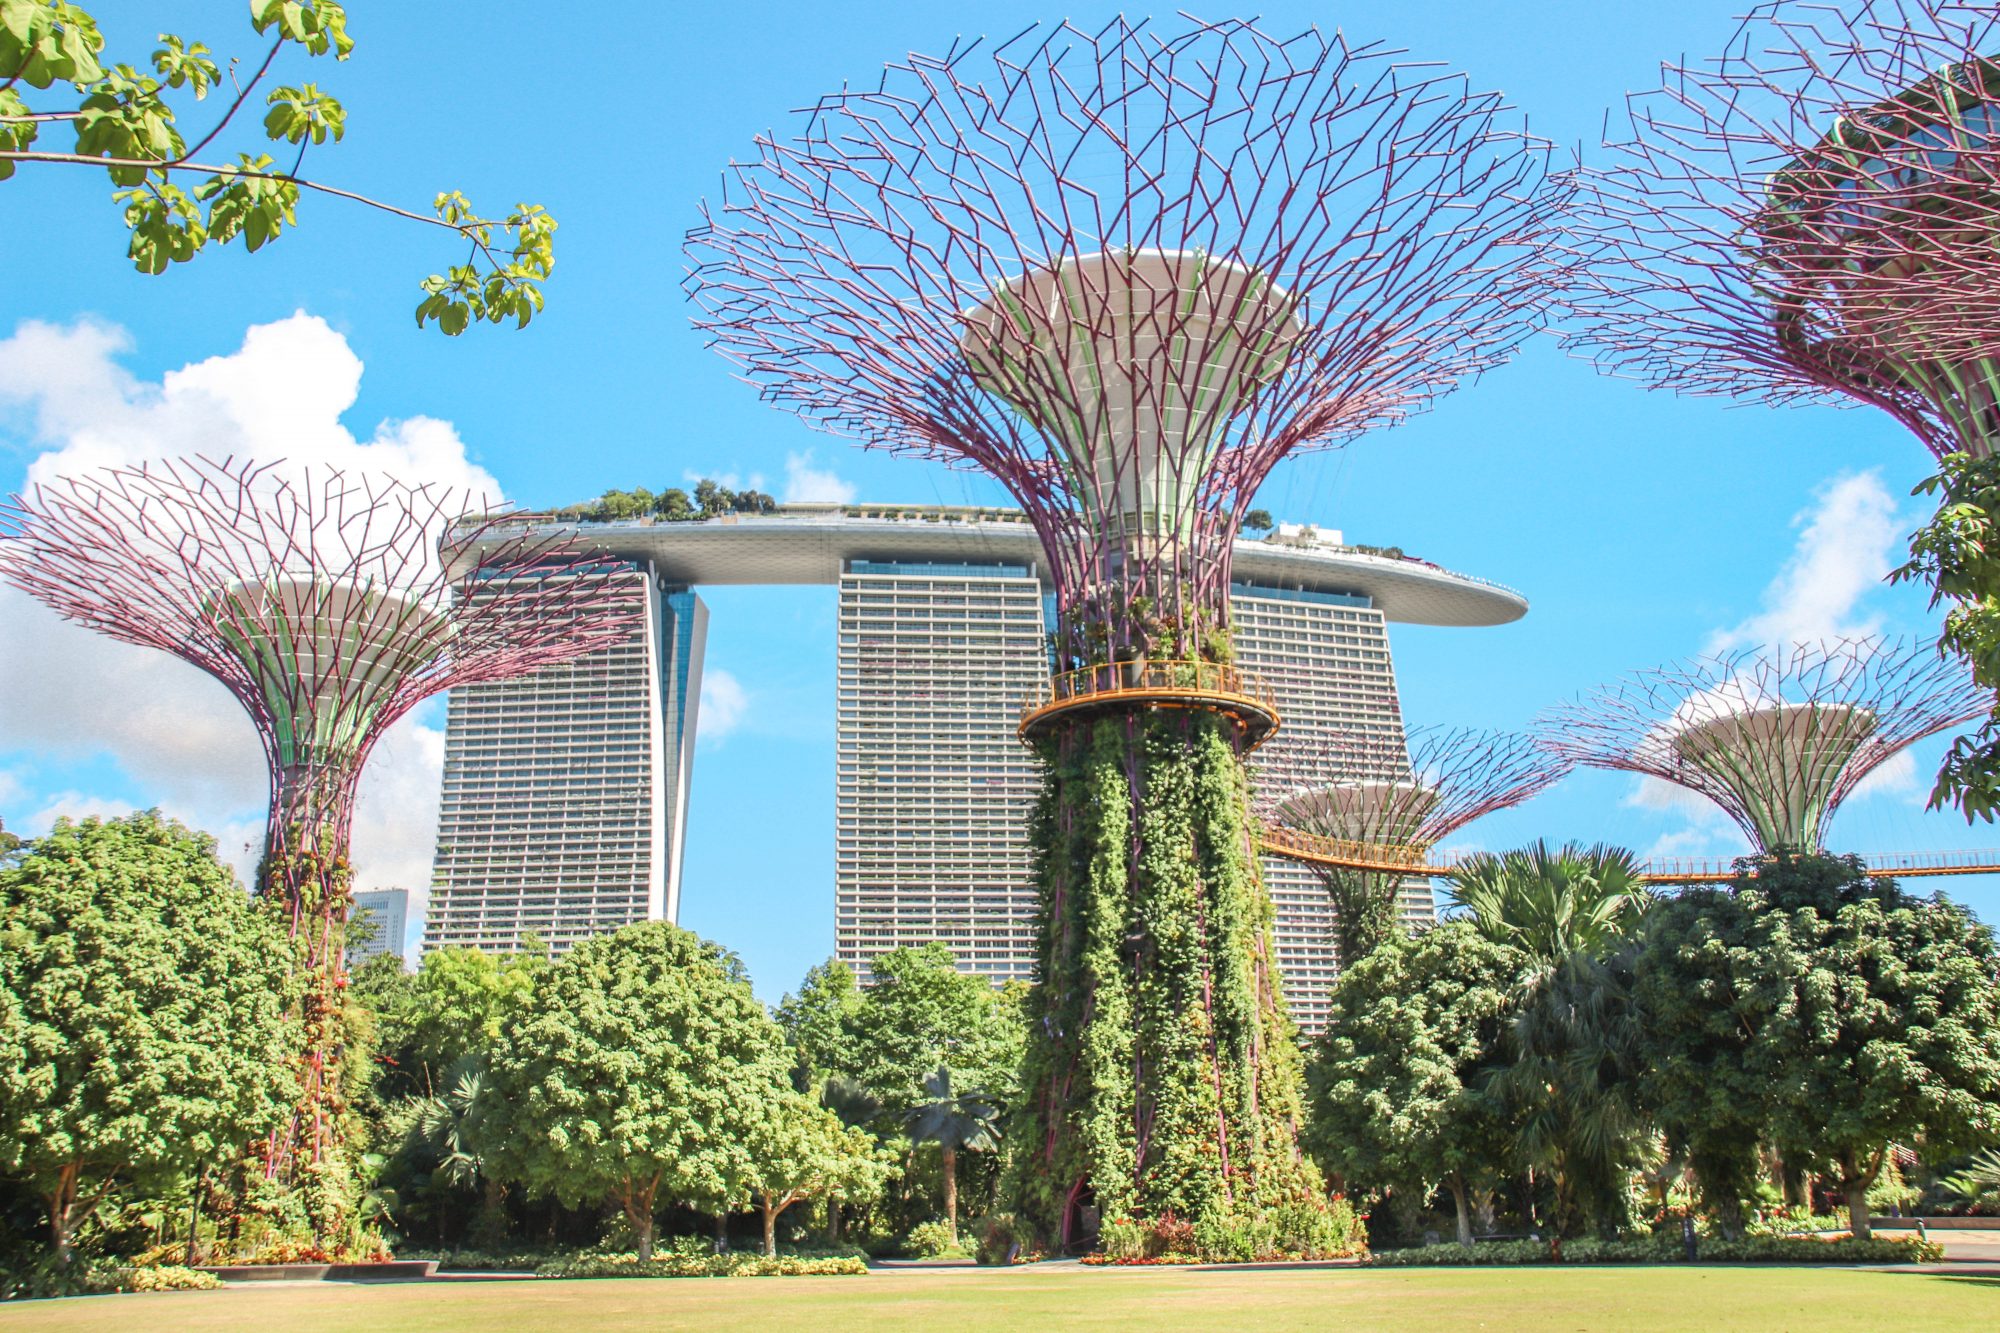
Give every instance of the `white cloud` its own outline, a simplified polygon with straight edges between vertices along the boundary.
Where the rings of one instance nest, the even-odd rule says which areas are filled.
[[[1919,781],[1914,755],[1908,748],[1895,753],[1868,774],[1852,791],[1849,799],[1861,799],[1879,796],[1901,797],[1905,798],[1918,797],[1917,805],[1928,799],[1929,788]]]
[[[787,455],[784,502],[817,502],[852,503],[858,494],[857,486],[841,478],[831,470],[812,467],[813,455],[811,451]]]
[[[1646,850],[1642,860],[1704,859],[1726,860],[1747,854],[1749,849],[1740,835],[1715,827],[1691,827],[1663,834]]]
[[[1764,591],[1762,611],[1711,637],[1710,652],[1742,647],[1788,649],[1794,645],[1871,634],[1880,630],[1879,616],[1858,614],[1862,601],[1885,580],[1905,527],[1877,471],[1836,476],[1816,490],[1813,505],[1793,518],[1800,535],[1790,559]]]
[[[730,672],[710,667],[703,670],[697,718],[697,735],[700,740],[718,742],[735,730],[749,710],[750,695]]]
[[[156,383],[137,380],[115,359],[132,345],[124,330],[88,320],[67,327],[27,321],[0,343],[0,407],[15,407],[40,451],[27,468],[30,483],[98,467],[199,454],[330,468],[458,489],[498,502],[501,489],[447,422],[420,416],[379,423],[367,438],[357,437],[340,419],[356,402],[363,366],[344,338],[323,321],[303,313],[247,331],[241,348],[168,372]],[[114,758],[140,805],[154,805],[217,836],[225,857],[248,876],[261,843],[267,780],[252,726],[234,699],[207,675],[162,652],[124,645],[58,619],[22,594],[0,589],[0,744],[69,760]],[[372,756],[360,790],[354,845],[357,887],[409,887],[416,912],[428,888],[442,764],[442,732],[413,716],[392,727]],[[124,813],[128,806],[87,792],[30,793],[0,793],[10,805],[39,801],[42,824],[62,813]]]
[[[1712,800],[1683,786],[1649,775],[1640,775],[1623,804],[1629,807],[1678,814],[1692,821],[1711,823],[1723,821],[1728,817]]]
[[[762,490],[766,481],[761,473],[750,473],[747,477],[737,472],[711,473],[689,469],[684,472],[683,477],[690,490],[702,481],[711,480],[724,489],[732,491],[751,490]]]

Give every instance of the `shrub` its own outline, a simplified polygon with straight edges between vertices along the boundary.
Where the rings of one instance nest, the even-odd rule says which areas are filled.
[[[115,1290],[138,1292],[217,1289],[225,1284],[213,1274],[182,1266],[158,1265],[117,1270]]]
[[[980,1264],[997,1265],[1029,1261],[1040,1254],[1033,1231],[1012,1212],[997,1212],[986,1219],[978,1235],[976,1257]]]
[[[561,1260],[566,1256],[558,1252],[543,1250],[526,1250],[498,1252],[468,1249],[451,1251],[399,1251],[399,1258],[418,1261],[435,1260],[442,1271],[533,1272],[543,1265]]]
[[[905,1253],[920,1258],[970,1258],[972,1253],[954,1238],[945,1223],[933,1221],[923,1223],[911,1229],[901,1246]]]
[[[855,1275],[867,1273],[866,1263],[852,1256],[813,1258],[782,1256],[775,1258],[739,1253],[692,1255],[668,1252],[641,1263],[635,1254],[585,1254],[544,1264],[536,1269],[537,1276],[548,1278],[634,1278],[805,1276]]]
[[[1704,1238],[1698,1245],[1698,1263],[1851,1264],[1938,1262],[1944,1255],[1940,1244],[1912,1236],[1858,1241],[1850,1237],[1828,1240],[1802,1238],[1752,1237],[1737,1241]],[[1528,1240],[1477,1244],[1470,1247],[1447,1244],[1374,1253],[1366,1261],[1379,1266],[1476,1266],[1556,1263],[1545,1241]],[[1680,1238],[1668,1232],[1642,1240],[1606,1241],[1584,1238],[1565,1242],[1559,1263],[1572,1264],[1654,1264],[1686,1261]]]
[[[1151,1257],[1148,1251],[1149,1232],[1144,1224],[1129,1218],[1120,1218],[1102,1223],[1099,1239],[1100,1252],[1107,1258],[1115,1260],[1127,1260]]]
[[[1226,1262],[1250,1262],[1280,1254],[1278,1228],[1274,1217],[1266,1212],[1244,1214],[1210,1213],[1198,1219],[1193,1228],[1196,1254],[1205,1259]]]

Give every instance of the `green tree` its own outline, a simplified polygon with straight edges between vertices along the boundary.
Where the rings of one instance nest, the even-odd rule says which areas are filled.
[[[164,33],[149,54],[142,45],[112,50],[96,18],[71,0],[0,0],[0,183],[14,177],[22,164],[104,169],[131,234],[128,255],[140,273],[157,274],[207,248],[239,240],[253,253],[294,225],[301,197],[308,192],[340,198],[395,217],[442,229],[471,247],[466,261],[424,279],[416,318],[455,336],[475,321],[527,323],[543,304],[541,285],[552,270],[555,221],[539,206],[524,205],[503,218],[481,217],[457,191],[437,193],[430,213],[402,209],[304,173],[307,154],[344,138],[347,112],[338,97],[304,76],[319,56],[345,62],[353,50],[344,6],[336,0],[251,0],[250,25],[259,46],[224,69],[207,44]],[[182,121],[214,92],[220,105],[204,127],[184,134]],[[246,110],[255,104],[265,109],[255,129],[246,129]],[[44,138],[64,131],[72,138],[62,145]]]
[[[1857,858],[1842,858],[1844,873],[1829,888],[1824,875],[1791,876],[1822,897],[1814,906],[1798,884],[1775,887],[1767,948],[1798,957],[1773,964],[1790,980],[1784,1008],[1759,1034],[1756,1067],[1776,1090],[1773,1136],[1789,1160],[1795,1151],[1825,1166],[1844,1194],[1855,1236],[1870,1235],[1867,1198],[1894,1143],[1919,1144],[1936,1156],[1969,1149],[2000,1137],[2000,1000],[1993,933],[1954,903],[1910,896],[1891,881],[1870,881]]]
[[[755,997],[736,957],[669,923],[653,921],[584,941],[547,969],[536,986],[533,1004],[507,1015],[489,1068],[494,1090],[506,1106],[483,1153],[488,1171],[571,1205],[608,1197],[622,1208],[634,1231],[641,1258],[651,1257],[656,1204],[663,1198],[701,1202],[739,1199],[750,1168],[747,1139],[775,1096],[785,1089],[787,1064],[782,1034]]]
[[[1341,973],[1330,995],[1327,1025],[1313,1047],[1307,1073],[1311,1116],[1306,1141],[1329,1173],[1361,1189],[1394,1188],[1421,1197],[1441,1185],[1453,1198],[1459,1243],[1472,1244],[1470,1194],[1502,1171],[1510,1150],[1509,1129],[1485,1088],[1485,1075],[1500,1059],[1526,959],[1513,948],[1486,940],[1468,921],[1450,921],[1414,936],[1392,935],[1382,946]]]
[[[794,1085],[804,1092],[824,1087],[828,1079],[841,1076],[852,1077],[855,1069],[851,1050],[852,1034],[862,1008],[862,995],[851,967],[841,960],[831,959],[810,969],[796,994],[787,994],[776,1008],[776,1016],[794,1056]]]
[[[694,498],[702,518],[712,518],[731,512],[735,503],[735,494],[713,480],[705,478],[696,483]]]
[[[52,1244],[66,1264],[77,1227],[118,1187],[163,1188],[274,1128],[292,1104],[291,1041],[284,1014],[291,948],[282,924],[247,895],[216,857],[214,840],[147,811],[115,820],[60,821],[18,866],[0,872],[0,1174],[27,1180],[45,1202]]]
[[[949,1066],[963,1083],[1006,1101],[1014,1088],[1024,1040],[1017,1007],[983,977],[958,970],[951,950],[939,941],[887,951],[870,962],[871,984],[864,990],[850,1022],[848,1042],[854,1074],[897,1117],[926,1102],[925,1080],[941,1066]]]
[[[1961,451],[1942,458],[1939,472],[1918,485],[1912,494],[1940,495],[1937,513],[1910,539],[1910,560],[1891,574],[1892,582],[1925,581],[1932,588],[1931,608],[1951,603],[1939,637],[1939,651],[1954,654],[1969,666],[1978,685],[1996,691],[1996,705],[1977,733],[1956,738],[1942,761],[1930,798],[1931,809],[1954,803],[1967,819],[1991,822],[2000,810],[2000,520],[2000,456],[1977,457]]]
[[[1771,859],[1741,862],[1739,878],[1727,889],[1692,888],[1656,904],[1637,933],[1632,998],[1639,1014],[1637,1064],[1639,1097],[1666,1136],[1671,1150],[1692,1165],[1706,1202],[1726,1238],[1741,1234],[1744,1210],[1758,1173],[1760,1147],[1769,1140],[1777,1092],[1767,1060],[1775,1026],[1789,1010],[1809,960],[1790,938],[1788,909],[1837,901],[1857,886],[1870,895],[1875,889],[1838,859],[1779,850]]]
[[[1607,1235],[1625,1222],[1624,1181],[1644,1154],[1646,1126],[1633,1086],[1638,1035],[1631,1001],[1629,964],[1618,956],[1651,900],[1628,850],[1571,843],[1554,849],[1539,840],[1525,848],[1470,858],[1447,879],[1447,897],[1485,938],[1520,951],[1531,967],[1507,1033],[1506,1060],[1489,1081],[1515,1131],[1515,1151],[1527,1163],[1551,1171],[1556,1194],[1554,1245],[1588,1218]]]
[[[497,1043],[505,1017],[524,1008],[548,962],[537,953],[497,954],[474,948],[451,947],[432,950],[381,1012],[381,1040],[412,1080],[416,1091],[432,1094],[444,1069],[468,1057],[483,1057]]]
[[[1546,967],[1576,953],[1600,953],[1620,939],[1635,914],[1651,902],[1630,851],[1601,844],[1587,848],[1573,842],[1554,849],[1539,841],[1497,856],[1483,852],[1467,859],[1446,878],[1447,904],[1468,914],[1486,938],[1519,949]]]
[[[993,1100],[977,1092],[954,1092],[950,1068],[940,1067],[924,1079],[925,1099],[905,1113],[904,1125],[913,1143],[934,1143],[940,1148],[947,1233],[956,1244],[958,1209],[957,1168],[959,1152],[997,1152],[1001,1142],[999,1130],[1000,1108]]]
[[[837,1116],[801,1093],[776,1089],[764,1102],[748,1134],[748,1165],[742,1181],[761,1212],[764,1255],[775,1258],[777,1220],[793,1204],[824,1198],[831,1204],[868,1202],[878,1194],[893,1168],[884,1161],[874,1139],[865,1132],[843,1125]]]
[[[1559,1256],[1561,1240],[1590,1222],[1603,1238],[1610,1238],[1630,1222],[1629,1180],[1649,1155],[1650,1125],[1637,1099],[1638,1029],[1630,996],[1631,974],[1626,958],[1577,951],[1534,973],[1505,1037],[1506,1060],[1490,1081],[1513,1128],[1516,1156],[1550,1174],[1555,1191],[1551,1251]]]
[[[654,504],[654,514],[665,520],[675,522],[692,520],[698,516],[687,492],[679,488],[667,488],[656,497]]]
[[[1250,510],[1244,515],[1241,525],[1242,530],[1248,532],[1270,532],[1275,526],[1273,518],[1269,511],[1260,508]]]
[[[1766,1138],[1772,1091],[1754,1061],[1759,1037],[1787,996],[1782,970],[1796,955],[1767,953],[1760,904],[1728,894],[1696,889],[1650,912],[1635,964],[1634,1002],[1640,1012],[1639,1097],[1663,1132],[1671,1150],[1693,1168],[1704,1199],[1726,1239],[1741,1235],[1745,1206],[1759,1170],[1759,1148]]]

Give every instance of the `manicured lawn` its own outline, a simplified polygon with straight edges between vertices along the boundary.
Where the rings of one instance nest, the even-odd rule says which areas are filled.
[[[1242,1328],[1272,1333],[1288,1330],[1450,1328],[1560,1330],[1695,1328],[1706,1330],[1993,1329],[2000,1321],[2000,1274],[1968,1278],[1910,1273],[1747,1268],[1392,1271],[1337,1269],[1211,1272],[1177,1270],[1105,1271],[1063,1267],[1001,1271],[907,1272],[838,1278],[464,1282],[371,1286],[331,1285],[105,1297],[0,1307],[0,1329],[107,1330],[129,1333],[182,1330],[386,1331],[406,1329],[492,1333],[515,1329],[605,1330],[682,1328],[846,1329],[937,1333],[941,1329],[1094,1329]]]

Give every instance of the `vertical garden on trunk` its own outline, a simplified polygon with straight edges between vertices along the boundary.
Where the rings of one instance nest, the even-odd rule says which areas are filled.
[[[1102,1217],[1216,1219],[1285,1203],[1308,1204],[1321,1193],[1318,1172],[1298,1150],[1300,1059],[1272,960],[1272,912],[1254,856],[1245,769],[1224,716],[1192,710],[1160,709],[1078,721],[1040,744],[1046,777],[1035,824],[1041,914],[1037,942],[1040,982],[1032,999],[1016,1194],[1025,1214],[1058,1241],[1077,1239],[1086,1206]]]

